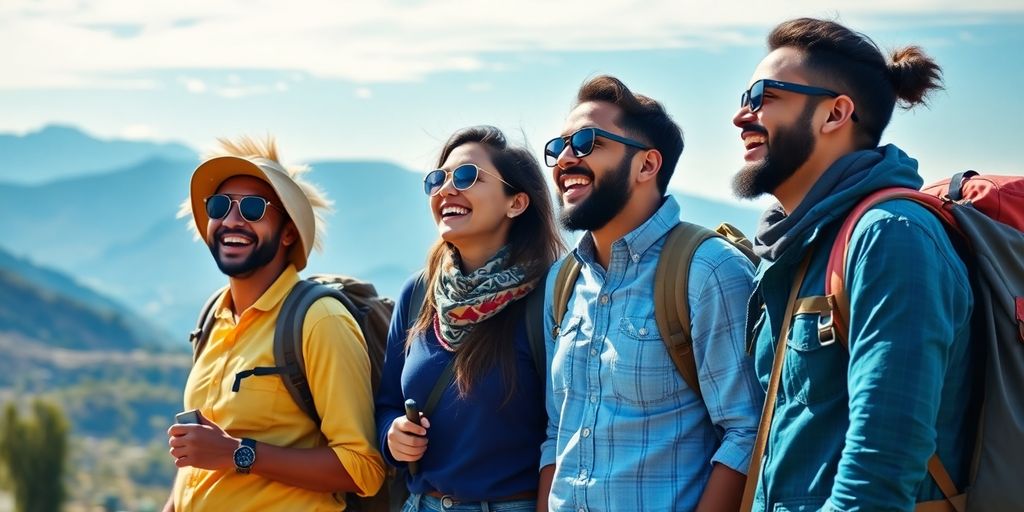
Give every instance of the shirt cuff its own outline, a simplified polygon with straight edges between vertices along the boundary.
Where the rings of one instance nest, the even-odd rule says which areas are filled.
[[[375,453],[366,455],[354,452],[343,447],[331,447],[345,470],[360,490],[357,494],[362,497],[375,495],[383,484],[385,476],[385,471],[383,460]]]
[[[727,437],[723,441],[721,445],[715,453],[711,460],[712,463],[719,463],[745,475],[747,474],[749,467],[752,448],[752,439],[748,442],[741,445]]]
[[[555,450],[555,441],[550,439],[542,443],[541,448],[541,452],[540,463],[538,469],[539,470],[549,465],[554,465],[556,461]]]

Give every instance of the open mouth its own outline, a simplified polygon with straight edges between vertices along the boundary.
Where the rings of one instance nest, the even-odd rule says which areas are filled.
[[[569,203],[573,202],[586,194],[591,187],[592,183],[591,178],[580,174],[565,174],[560,179],[560,184],[562,192],[562,197],[564,202]]]
[[[764,134],[756,132],[744,132],[741,136],[746,152],[746,157],[752,157],[758,150],[766,145],[767,141],[767,136]]]
[[[441,207],[440,212],[441,219],[450,219],[461,218],[469,214],[471,211],[470,209],[462,206],[452,205],[446,205]]]

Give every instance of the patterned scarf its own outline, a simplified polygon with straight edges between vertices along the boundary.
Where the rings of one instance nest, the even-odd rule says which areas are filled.
[[[494,316],[514,301],[527,295],[537,285],[537,279],[526,282],[526,272],[522,265],[508,266],[510,251],[506,245],[481,267],[467,275],[462,274],[458,255],[455,251],[451,252],[440,270],[439,278],[433,292],[438,313],[433,326],[443,347],[455,352],[471,331],[474,325]]]

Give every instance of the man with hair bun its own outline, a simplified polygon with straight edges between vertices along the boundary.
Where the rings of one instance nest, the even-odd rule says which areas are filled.
[[[969,338],[973,298],[966,270],[937,217],[907,199],[884,202],[868,211],[853,231],[844,279],[850,299],[848,347],[836,342],[824,293],[825,267],[840,225],[855,204],[875,190],[890,187],[921,188],[916,161],[893,144],[877,145],[897,103],[908,109],[924,102],[929,93],[941,88],[941,69],[916,45],[896,50],[886,57],[869,38],[832,21],[802,18],[778,24],[768,37],[769,54],[758,65],[732,122],[741,130],[745,164],[734,179],[734,192],[745,199],[771,194],[779,201],[763,215],[754,247],[762,259],[748,313],[748,329],[758,377],[768,396],[749,475],[745,501],[755,510],[908,510],[944,496],[927,470],[930,457],[938,455],[959,490],[967,483],[975,415],[969,408],[973,379]],[[953,510],[940,500],[930,510]]]

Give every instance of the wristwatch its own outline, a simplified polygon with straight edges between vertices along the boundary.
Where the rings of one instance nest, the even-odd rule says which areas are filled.
[[[250,473],[251,468],[256,460],[256,441],[249,438],[242,438],[240,444],[233,453],[233,457],[235,468],[237,473],[246,474]]]

